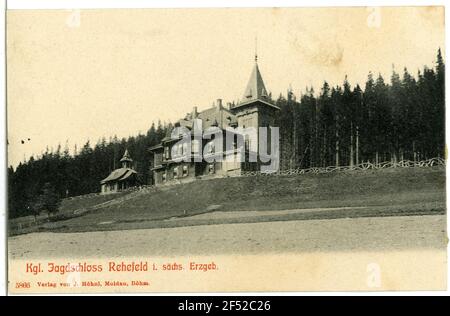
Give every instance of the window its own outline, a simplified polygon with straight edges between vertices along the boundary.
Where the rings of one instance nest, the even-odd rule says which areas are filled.
[[[165,159],[170,159],[170,150],[169,146],[166,146],[165,149]]]
[[[200,147],[199,140],[195,139],[193,140],[192,141],[192,153],[198,154],[200,150]]]
[[[183,177],[184,177],[188,176],[188,166],[186,165],[184,166],[183,167]]]
[[[212,163],[208,165],[208,170],[209,174],[211,174],[215,173],[215,168],[214,163]]]
[[[188,143],[186,142],[187,143],[183,143],[182,146],[182,154],[187,154],[188,152]]]
[[[162,180],[164,183],[167,179],[167,171],[165,171],[162,175]]]
[[[175,167],[173,170],[173,177],[176,178],[178,177],[178,167]]]
[[[154,166],[160,166],[162,163],[163,154],[161,153],[156,153],[154,156]]]

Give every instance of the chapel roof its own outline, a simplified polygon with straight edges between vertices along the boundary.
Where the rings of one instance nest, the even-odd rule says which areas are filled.
[[[137,173],[135,170],[128,168],[120,168],[112,171],[109,176],[99,182],[102,184],[109,182],[116,181],[122,181],[128,178],[134,174],[138,174]]]

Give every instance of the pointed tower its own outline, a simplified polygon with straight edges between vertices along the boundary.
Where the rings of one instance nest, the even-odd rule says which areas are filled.
[[[128,150],[126,149],[124,154],[120,161],[122,165],[122,168],[127,168],[132,169],[132,163],[133,161],[129,154]]]
[[[243,96],[242,98],[235,108],[243,106],[258,101],[266,104],[267,106],[274,107],[277,109],[280,109],[274,105],[270,97],[263,80],[258,64],[258,57],[255,52],[255,63],[249,79]]]
[[[274,126],[276,113],[280,110],[271,99],[264,83],[258,64],[258,59],[255,52],[255,63],[247,85],[242,99],[238,104],[231,108],[231,110],[237,117],[239,127],[246,128],[252,127],[254,128]],[[254,139],[252,144],[246,144],[246,148],[250,148],[253,151],[258,151],[258,144]]]
[[[242,103],[252,101],[261,100],[265,101],[269,101],[268,94],[261,75],[257,62],[257,56],[255,56],[255,64],[250,77],[242,99]]]

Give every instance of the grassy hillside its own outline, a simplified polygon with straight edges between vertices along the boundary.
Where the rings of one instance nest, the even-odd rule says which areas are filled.
[[[8,234],[11,235],[21,234],[36,231],[38,225],[42,225],[50,221],[58,221],[79,216],[85,213],[87,213],[106,202],[115,200],[132,193],[128,192],[121,192],[116,194],[104,195],[96,195],[92,194],[70,198],[63,199],[59,208],[59,212],[55,215],[49,216],[50,215],[44,212],[37,216],[27,216],[10,219],[8,221]]]
[[[441,166],[432,168],[405,168],[335,173],[314,175],[277,176],[217,179],[198,181],[192,183],[156,188],[151,192],[138,195],[132,199],[91,212],[83,216],[54,224],[53,228],[74,228],[88,225],[102,229],[107,229],[96,225],[100,223],[128,223],[149,222],[176,217],[182,217],[209,212],[214,210],[227,211],[252,211],[369,206],[371,210],[349,212],[354,217],[360,212],[364,216],[397,214],[401,215],[416,214],[426,212],[445,212],[445,170]],[[303,214],[299,219],[306,219],[307,215]],[[157,226],[161,224],[152,223],[150,227]]]
[[[72,198],[63,199],[60,206],[60,212],[64,213],[70,211],[87,208],[109,201],[118,198],[130,193],[128,192],[121,192],[113,194],[105,195],[93,195],[89,196],[89,195]]]

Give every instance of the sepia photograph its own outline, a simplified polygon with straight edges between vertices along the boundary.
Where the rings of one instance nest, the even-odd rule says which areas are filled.
[[[445,8],[441,6],[353,7],[314,7],[51,9],[6,9],[7,231],[8,291],[13,294],[40,293],[169,293],[347,291],[447,291],[447,255],[445,105]]]

